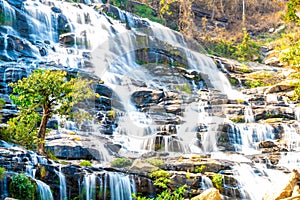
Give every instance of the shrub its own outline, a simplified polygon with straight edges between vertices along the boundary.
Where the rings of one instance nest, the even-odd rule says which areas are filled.
[[[249,80],[245,82],[246,89],[247,87],[248,89],[251,88],[262,87],[266,85],[262,80]]]
[[[84,160],[82,161],[81,161],[79,165],[82,166],[87,167],[91,167],[92,165],[90,161]]]
[[[287,4],[287,9],[286,13],[285,18],[286,19],[289,21],[290,21],[294,22],[299,23],[300,19],[296,14],[297,7],[300,7],[300,0],[290,0]]]
[[[214,174],[212,177],[212,182],[215,187],[220,190],[221,189],[223,188],[223,175],[219,174]]]
[[[154,185],[162,189],[166,189],[168,188],[167,184],[171,182],[170,181],[169,179],[170,175],[167,171],[163,170],[155,170],[151,172],[150,177],[150,178],[154,180]]]
[[[116,158],[111,164],[112,167],[122,168],[126,167],[131,166],[132,163],[130,159],[124,158]]]
[[[17,174],[13,176],[12,181],[10,184],[10,188],[9,186],[10,193],[13,198],[25,200],[34,200],[36,189],[37,191],[36,186],[28,177],[23,174]]]
[[[202,166],[195,166],[194,172],[197,173],[202,173],[203,171],[206,167],[205,165],[200,165]]]

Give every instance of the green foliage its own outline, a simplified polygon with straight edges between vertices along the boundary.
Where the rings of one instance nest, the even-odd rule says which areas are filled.
[[[5,102],[1,97],[0,99],[0,110],[4,107],[5,103]],[[3,118],[1,114],[0,117],[0,122],[1,122]],[[1,62],[1,58],[0,60]]]
[[[261,80],[249,80],[245,82],[246,89],[247,88],[253,88],[266,86],[266,84]]]
[[[197,173],[202,173],[203,171],[206,167],[205,165],[200,165],[202,166],[195,166],[194,172]]]
[[[300,84],[298,84],[294,91],[294,96],[293,94],[292,100],[296,101],[300,99]]]
[[[215,41],[210,41],[208,45],[208,52],[211,54],[223,57],[231,58],[234,53],[235,49],[235,47],[233,41],[229,41],[220,39],[220,40]]]
[[[135,194],[132,194],[132,197],[137,200],[184,200],[184,195],[186,191],[186,185],[180,187],[179,188],[172,192],[168,190],[164,190],[162,193],[158,194],[156,198],[152,198],[142,197]]]
[[[23,174],[17,174],[13,176],[13,177],[9,187],[10,195],[14,198],[25,200],[32,200],[36,199],[34,197],[36,190],[36,185],[33,183],[31,181],[28,177]]]
[[[232,86],[236,86],[238,82],[235,78],[229,78],[229,81]]]
[[[188,84],[186,83],[182,85],[176,87],[176,90],[185,92],[189,94],[193,93],[192,92],[191,86]]]
[[[168,188],[167,184],[171,182],[170,181],[169,179],[170,175],[167,171],[163,170],[155,170],[151,172],[150,177],[150,178],[154,180],[154,185],[162,189],[166,189]]]
[[[293,22],[300,23],[300,18],[296,15],[297,9],[300,9],[300,0],[290,0],[287,4],[287,9],[286,13],[285,18],[286,19],[289,21]]]
[[[215,187],[220,190],[221,189],[223,188],[223,177],[224,179],[223,175],[219,174],[214,174],[212,177],[212,182]]]
[[[39,70],[35,70],[28,78],[24,78],[8,85],[13,88],[13,93],[10,97],[15,105],[17,105],[21,113],[18,117],[22,121],[27,117],[21,114],[24,113],[32,114],[32,123],[38,122],[41,116],[40,124],[37,135],[37,151],[40,153],[45,153],[45,146],[46,124],[53,114],[70,115],[72,108],[82,100],[92,97],[94,94],[90,87],[92,82],[87,80],[81,79],[80,77],[74,78],[67,77],[67,72],[63,71]],[[42,109],[42,116],[38,115]],[[25,138],[27,133],[25,132]]]
[[[154,10],[148,6],[143,4],[138,4],[134,5],[134,6],[132,10],[133,13],[144,18],[147,18],[152,21],[157,22],[162,24],[163,22],[163,20],[157,17],[156,18],[156,14]]]
[[[235,49],[234,55],[238,60],[243,61],[249,60],[253,60],[254,58],[259,56],[259,47],[255,42],[251,40],[250,36],[245,28],[244,27],[243,32],[244,36],[242,42],[235,47],[236,51]]]
[[[43,165],[40,169],[40,175],[43,179],[47,174],[46,167],[44,166]]]
[[[128,1],[129,0],[111,0],[109,1],[110,3],[111,4],[122,9],[125,9],[127,5]],[[107,3],[107,0],[103,0],[103,3]]]
[[[1,132],[0,138],[3,140],[21,145],[27,148],[32,150],[36,147],[37,139],[37,131],[36,127],[38,122],[40,121],[40,117],[38,113],[36,112],[29,113],[25,110],[21,110],[16,117],[10,119],[7,123],[8,126],[2,129]]]
[[[82,166],[87,167],[91,167],[92,165],[90,161],[84,160],[82,161],[81,161],[79,165]]]
[[[300,40],[299,40],[292,42],[288,48],[284,51],[282,53],[280,56],[280,60],[284,62],[288,65],[292,67],[296,67],[299,68],[300,66]]]
[[[50,150],[51,149],[47,149],[46,155],[48,159],[55,160],[53,161],[58,161],[58,159],[55,155],[55,152]]]
[[[147,162],[155,166],[160,167],[164,165],[165,164],[164,160],[157,158],[150,158],[152,159],[148,159]]]
[[[6,170],[5,168],[1,167],[0,168],[0,181],[3,181],[5,176]]]
[[[245,120],[243,116],[238,116],[234,118],[229,119],[233,122],[236,123],[245,123]]]
[[[132,161],[130,159],[126,158],[116,158],[111,164],[112,167],[122,168],[127,167],[132,165]]]
[[[106,115],[110,120],[114,120],[116,117],[116,111],[114,110],[109,110]]]

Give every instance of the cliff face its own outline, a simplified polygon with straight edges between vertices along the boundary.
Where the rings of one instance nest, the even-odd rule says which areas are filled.
[[[250,62],[242,64],[236,61],[214,56],[207,56],[204,48],[194,40],[158,24],[124,11],[116,7],[94,2],[83,2],[79,3],[55,1],[35,2],[37,1],[0,1],[2,21],[0,28],[0,92],[6,103],[2,111],[6,121],[17,112],[8,97],[12,90],[7,84],[28,76],[34,69],[44,69],[65,70],[72,74],[78,73],[87,78],[99,81],[94,88],[99,95],[93,102],[85,102],[84,107],[93,114],[93,119],[77,123],[58,117],[53,117],[48,125],[52,131],[47,138],[47,146],[58,158],[67,160],[59,164],[22,149],[15,149],[11,146],[0,148],[1,165],[11,172],[20,172],[28,166],[40,172],[43,165],[47,170],[46,177],[38,172],[36,177],[48,183],[56,193],[55,199],[65,197],[57,191],[68,191],[69,198],[89,199],[97,191],[97,199],[131,199],[131,193],[138,192],[150,197],[159,191],[149,179],[151,170],[157,167],[152,159],[161,159],[158,166],[171,174],[168,188],[173,191],[180,186],[187,184],[187,194],[195,196],[212,187],[218,188],[220,192],[210,189],[219,199],[219,193],[226,198],[261,199],[274,184],[288,179],[285,173],[291,173],[293,168],[299,169],[299,160],[297,156],[300,147],[299,124],[299,107],[296,101],[292,101],[296,85],[291,78],[294,70],[269,66]],[[193,1],[191,7],[197,29],[214,34],[217,27],[231,30],[240,23],[241,4],[216,2],[215,7],[206,1]],[[271,6],[269,1],[246,6],[246,12],[270,14],[281,9],[280,5],[275,4]],[[173,15],[166,15],[167,25],[177,27],[181,5],[175,3],[170,5]],[[109,163],[117,157],[122,157],[134,162],[132,166],[122,169],[111,168]],[[92,167],[78,167],[79,159],[95,160]],[[59,175],[54,176],[58,170],[65,175],[65,188]],[[296,176],[292,180],[294,189],[299,178],[295,171]],[[153,9],[158,9],[158,3],[153,1]],[[122,190],[114,186],[121,182]],[[208,21],[203,29],[204,16]],[[246,22],[255,24],[254,19]],[[141,5],[135,1],[130,4]]]

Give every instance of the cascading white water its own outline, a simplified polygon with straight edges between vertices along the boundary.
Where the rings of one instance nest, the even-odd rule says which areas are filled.
[[[132,194],[137,192],[136,191],[135,185],[134,183],[129,175],[125,175],[117,173],[111,172],[109,174],[110,190],[111,200],[132,200]]]
[[[67,197],[66,181],[65,176],[62,172],[61,170],[61,166],[60,165],[59,171],[54,170],[56,171],[55,172],[59,178],[60,186],[59,185],[60,191],[60,200],[65,200]]]
[[[50,185],[48,185],[42,181],[35,178],[35,174],[36,170],[33,165],[27,165],[26,168],[26,174],[32,178],[36,183],[38,188],[39,195],[38,196],[39,200],[54,200],[51,190],[49,186]]]
[[[39,194],[39,200],[52,200],[54,199],[50,188],[49,185],[48,185],[45,183],[39,180],[35,179],[36,184],[37,183]]]
[[[11,26],[15,23],[16,19],[16,13],[14,9],[8,2],[4,1],[3,2],[3,13],[0,14],[3,14],[3,20],[2,18],[3,22],[2,21],[3,25]]]
[[[275,191],[277,190],[273,188],[281,188],[281,184],[285,184],[286,179],[287,181],[289,176],[280,171],[269,169],[267,169],[261,166],[257,165],[256,164],[257,169],[256,169],[251,166],[247,164],[239,164],[241,165],[233,166],[233,170],[235,170],[236,171],[235,178],[239,183],[241,188],[239,190],[242,199],[261,200],[267,192],[271,191]]]
[[[85,194],[85,199],[88,200],[96,200],[96,175],[94,174],[86,174],[84,177],[82,190],[81,193],[82,194],[86,193]]]
[[[211,179],[204,175],[201,176],[200,188],[201,190],[205,190],[213,187],[213,183],[212,183]]]
[[[291,125],[283,124],[284,134],[283,140],[285,141],[286,146],[289,151],[292,150],[299,150],[300,144],[300,136],[297,132],[295,128]]]
[[[263,141],[275,139],[273,129],[273,127],[267,124],[253,124],[249,123],[251,124],[230,124],[231,128],[228,131],[229,142],[234,145],[236,151],[241,151],[247,154],[252,153],[250,152],[254,153],[258,143]]]
[[[251,123],[255,122],[254,116],[252,110],[251,106],[245,106],[244,114],[245,118],[245,122],[247,123]]]

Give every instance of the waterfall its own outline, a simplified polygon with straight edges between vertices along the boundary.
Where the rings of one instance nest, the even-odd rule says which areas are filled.
[[[255,122],[254,116],[252,110],[251,106],[245,106],[244,117],[245,115],[245,122],[247,123],[251,123]]]
[[[111,200],[132,200],[131,194],[136,193],[135,183],[134,183],[129,175],[125,175],[117,173],[112,172],[108,174],[110,175],[109,176],[110,190]]]
[[[86,200],[96,200],[96,175],[94,174],[88,174],[84,176],[82,192],[86,192],[85,193]]]
[[[105,172],[101,174],[91,173],[93,174],[85,174],[82,183],[80,184],[81,188],[79,196],[83,199],[90,200],[99,199],[99,198],[103,199],[120,200],[132,200],[131,194],[136,193],[135,183],[133,177],[134,176],[113,172]]]
[[[284,134],[283,140],[284,140],[289,151],[294,150],[299,150],[300,144],[300,135],[299,135],[294,127],[290,125],[283,124]]]
[[[229,142],[234,145],[236,151],[241,151],[245,153],[249,153],[255,151],[256,146],[255,145],[260,142],[268,140],[272,140],[275,139],[273,127],[267,124],[230,124],[230,129],[228,129],[228,132]]]
[[[65,200],[67,197],[66,181],[65,177],[61,170],[61,165],[59,168],[59,171],[54,170],[56,171],[54,172],[58,175],[60,184],[59,189],[60,187],[60,200]]]
[[[35,179],[36,184],[37,183],[39,194],[39,200],[52,200],[54,199],[50,188],[47,184],[39,180]]]
[[[201,176],[200,188],[201,190],[205,190],[213,187],[213,185],[211,179],[204,175]]]
[[[269,191],[274,191],[274,188],[280,188],[281,184],[285,184],[283,180],[287,180],[288,179],[288,175],[287,175],[282,172],[276,170],[268,169],[256,165],[257,169],[254,168],[247,164],[239,164],[241,165],[233,166],[233,170],[237,171],[234,177],[240,184],[239,192],[241,195],[241,199],[261,200],[265,194]]]

